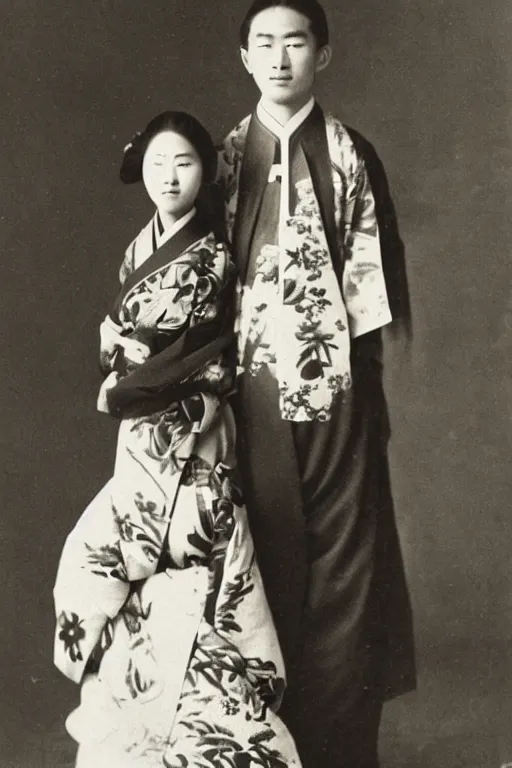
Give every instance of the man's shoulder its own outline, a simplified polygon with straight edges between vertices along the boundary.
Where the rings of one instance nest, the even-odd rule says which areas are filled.
[[[383,164],[375,147],[372,142],[357,129],[330,113],[326,113],[325,117],[327,126],[330,121],[336,131],[338,131],[338,137],[342,139],[346,145],[350,145],[358,158],[364,165],[370,177],[374,179],[386,180],[385,170]]]
[[[354,147],[360,152],[375,153],[375,149],[369,140],[361,133],[331,111],[322,109],[327,126],[331,125],[336,130],[337,130],[346,137],[346,139],[353,143]]]
[[[225,136],[222,143],[225,148],[232,146],[236,146],[239,141],[245,138],[252,116],[252,114],[247,115],[234,126]]]
[[[350,125],[344,124],[344,127],[357,152],[361,155],[367,164],[370,162],[373,165],[377,163],[381,165],[381,162],[377,152],[373,144],[361,133]]]

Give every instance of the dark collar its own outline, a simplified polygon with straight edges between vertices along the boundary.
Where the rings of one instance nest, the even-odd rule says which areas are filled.
[[[261,123],[256,114],[253,114],[248,128],[240,173],[237,209],[233,234],[233,250],[242,281],[245,279],[251,245],[263,196],[268,180],[270,169],[274,161],[277,139],[272,132]],[[316,196],[318,200],[330,251],[335,265],[341,261],[338,252],[334,208],[334,194],[330,159],[323,111],[316,102],[314,108],[290,139],[292,146],[299,140],[304,151]]]
[[[197,213],[187,224],[161,246],[154,251],[144,262],[127,277],[116,300],[111,316],[116,321],[119,317],[119,310],[125,297],[139,282],[155,272],[171,263],[194,244],[209,233],[209,229]]]

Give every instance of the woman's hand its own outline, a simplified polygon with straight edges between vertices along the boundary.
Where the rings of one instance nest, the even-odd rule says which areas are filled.
[[[100,388],[97,400],[97,410],[101,412],[109,414],[110,412],[108,405],[107,394],[109,390],[116,386],[119,380],[119,374],[113,370],[103,382]]]
[[[107,315],[104,320],[100,325],[99,329],[100,333],[100,341],[101,349],[107,354],[111,354],[119,347],[122,342],[122,327],[116,323]]]
[[[106,374],[112,371],[117,353],[120,347],[122,336],[122,327],[118,325],[107,315],[104,320],[100,325],[99,329],[100,333],[100,367],[104,374]]]
[[[151,355],[151,351],[148,345],[138,340],[127,337],[121,337],[120,344],[124,349],[124,357],[128,366],[138,366],[145,362]]]
[[[111,370],[113,366],[113,361],[117,352],[122,349],[126,364],[130,367],[137,367],[147,360],[151,355],[151,351],[148,345],[137,339],[123,334],[123,328],[107,316],[100,326],[100,335],[101,349],[100,360],[103,370]]]

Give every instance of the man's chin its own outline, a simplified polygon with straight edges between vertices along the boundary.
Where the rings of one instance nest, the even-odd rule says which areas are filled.
[[[301,100],[295,95],[277,90],[267,94],[263,94],[265,100],[270,104],[274,104],[277,106],[283,106],[292,107]]]

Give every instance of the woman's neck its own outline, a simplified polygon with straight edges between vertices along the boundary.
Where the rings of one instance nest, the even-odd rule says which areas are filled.
[[[179,231],[188,224],[188,223],[194,216],[196,212],[195,206],[186,213],[179,217],[168,215],[164,211],[165,221],[162,216],[162,212],[158,211],[157,212],[158,225],[157,244],[161,245],[170,239]]]
[[[164,232],[175,227],[181,220],[187,217],[191,218],[192,212],[196,210],[193,208],[183,213],[177,215],[158,209],[158,215],[163,228]]]

